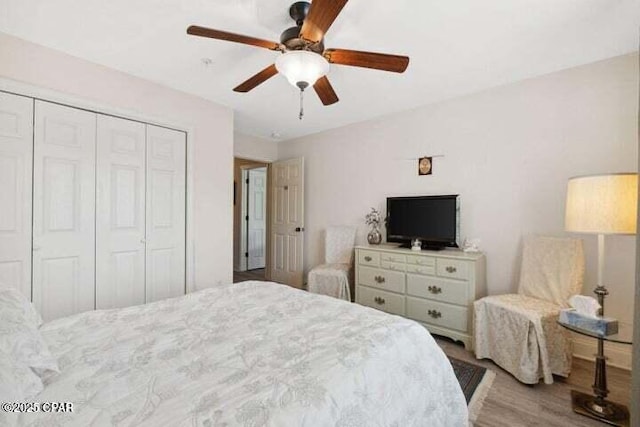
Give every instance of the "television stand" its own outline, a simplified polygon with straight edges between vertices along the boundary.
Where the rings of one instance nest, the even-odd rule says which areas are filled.
[[[436,251],[441,251],[445,249],[445,247],[446,246],[429,244],[425,242],[422,242],[421,246],[421,250]],[[409,250],[412,246],[411,242],[405,242],[398,246],[400,248],[409,248]]]
[[[355,250],[355,301],[360,304],[417,321],[426,327],[431,333],[445,336],[464,343],[467,349],[471,350],[473,331],[473,301],[486,295],[485,266],[485,257],[480,253],[466,253],[458,249],[454,249],[436,252],[418,251],[383,244],[375,245],[357,246]]]

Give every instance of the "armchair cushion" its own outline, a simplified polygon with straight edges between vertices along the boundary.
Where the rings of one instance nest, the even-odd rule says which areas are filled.
[[[565,308],[569,306],[567,302],[570,297],[581,292],[584,276],[584,265],[583,242],[579,239],[541,236],[530,236],[525,239],[523,249],[521,270],[518,293],[536,298],[550,301]]]
[[[567,337],[567,332],[557,324],[558,314],[562,307],[552,302],[520,294],[508,294],[482,298],[474,303],[475,319],[475,350],[477,358],[489,358],[523,383],[536,384],[542,378],[547,385],[553,383],[552,373],[567,377],[571,367],[571,344]]]
[[[353,247],[355,240],[356,230],[354,227],[342,226],[331,226],[327,228],[325,236],[325,263],[330,264],[351,264],[353,256]]]
[[[314,267],[309,273],[308,278],[308,292],[326,295],[345,300],[350,301],[351,297],[349,286],[350,264],[325,264]]]

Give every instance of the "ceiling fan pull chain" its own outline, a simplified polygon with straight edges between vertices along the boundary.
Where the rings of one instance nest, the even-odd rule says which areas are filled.
[[[299,120],[302,120],[304,115],[303,103],[304,97],[304,90],[305,89],[301,88],[300,93],[300,105]]]

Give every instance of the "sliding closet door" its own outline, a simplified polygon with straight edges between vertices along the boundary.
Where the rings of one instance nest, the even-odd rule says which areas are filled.
[[[97,147],[97,189],[96,212],[96,309],[116,308],[145,303],[145,124],[98,114]]]
[[[147,231],[146,266],[146,301],[149,302],[185,294],[185,195],[186,133],[154,126],[147,124],[147,214],[146,227]]]
[[[36,100],[34,145],[33,268],[33,300],[45,320],[49,320],[79,312],[95,309],[95,154],[96,114]]]
[[[0,92],[0,288],[15,288],[21,291],[27,298],[31,299],[31,236],[33,129],[33,99]]]

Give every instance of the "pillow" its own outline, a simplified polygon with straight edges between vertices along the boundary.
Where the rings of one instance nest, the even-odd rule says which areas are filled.
[[[35,374],[42,375],[50,371],[59,372],[56,360],[51,354],[46,343],[37,328],[42,324],[42,319],[33,306],[21,293],[13,289],[2,289],[0,293],[0,349],[4,350],[6,356],[14,365],[23,365],[34,370]]]

